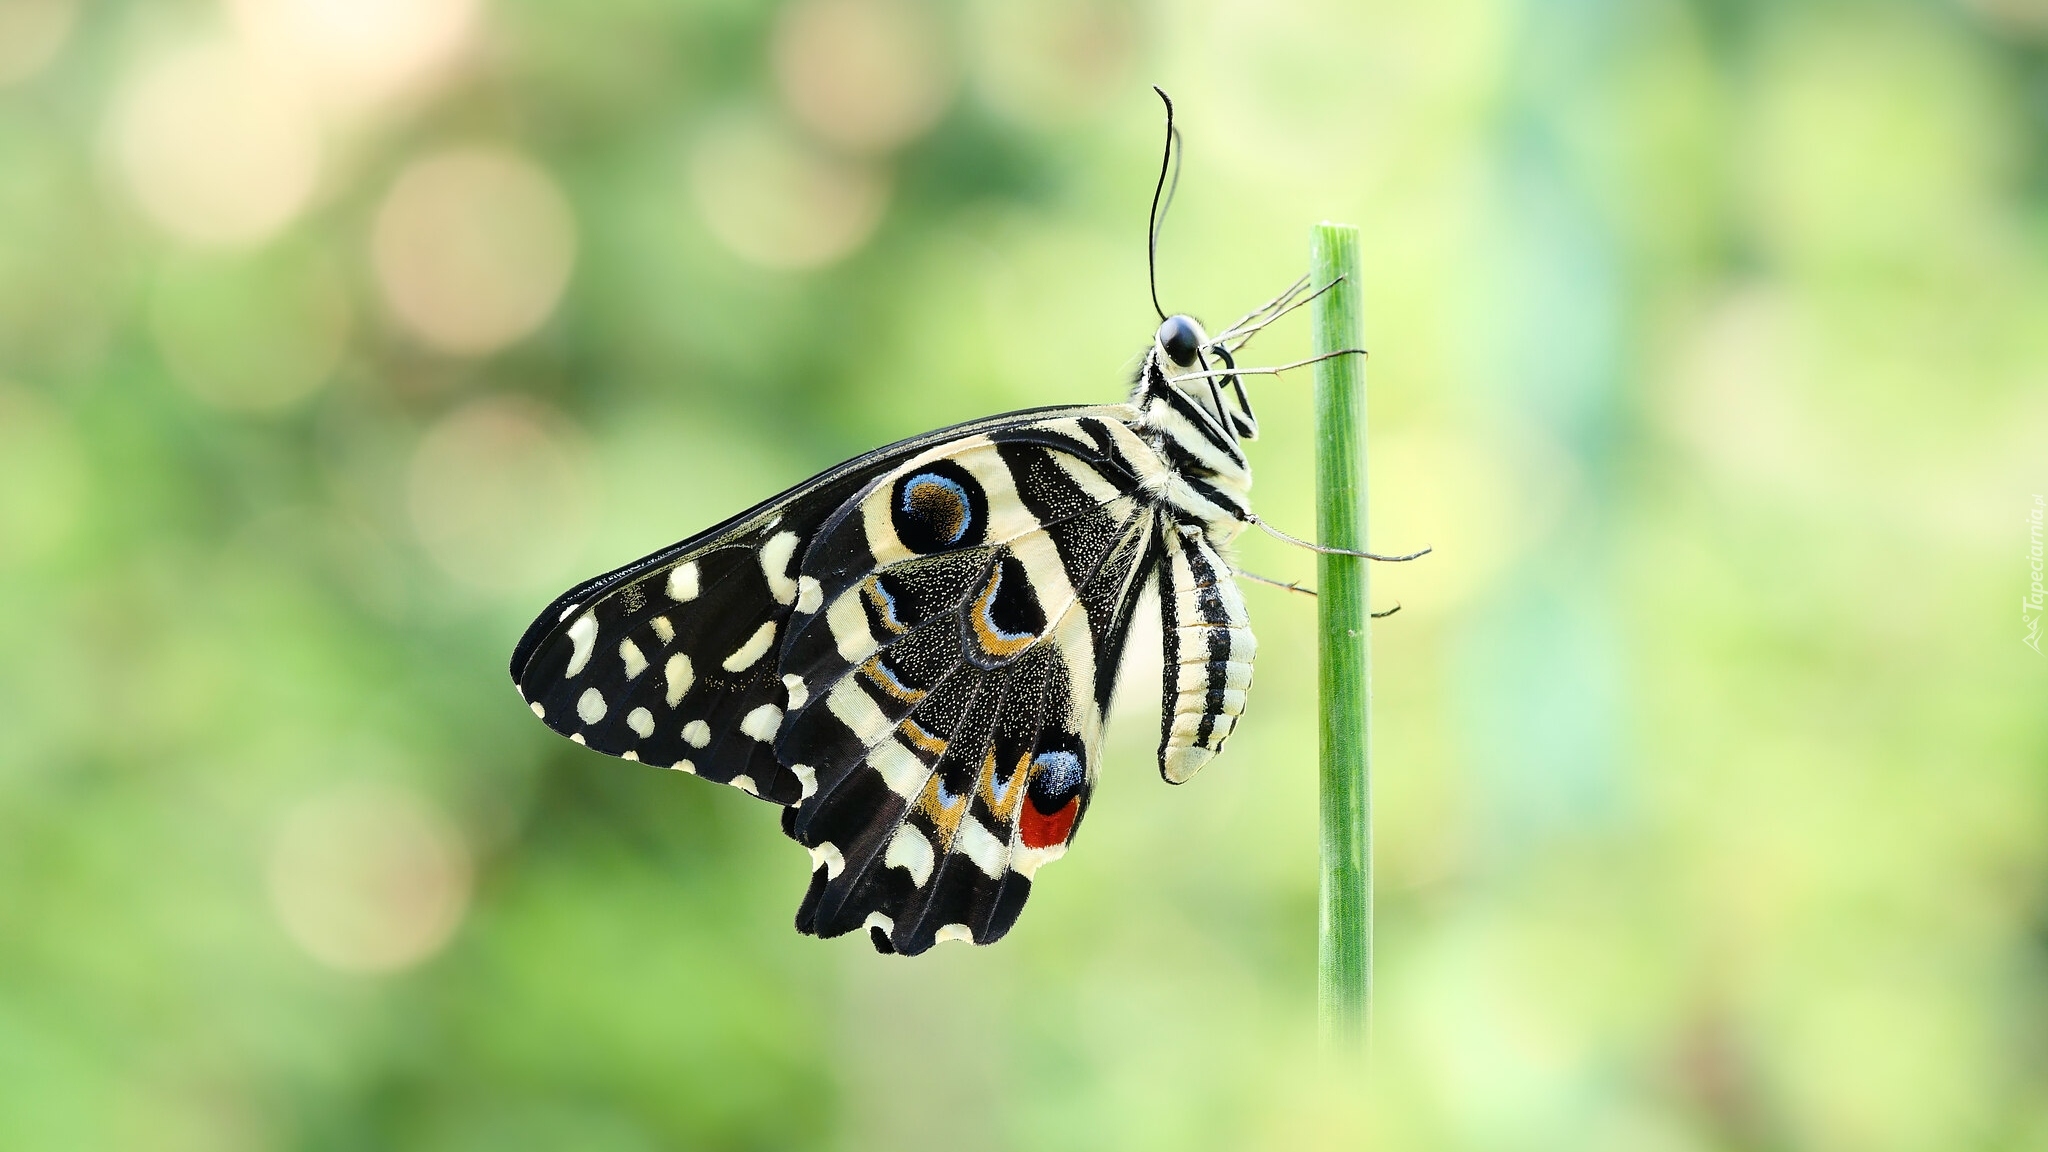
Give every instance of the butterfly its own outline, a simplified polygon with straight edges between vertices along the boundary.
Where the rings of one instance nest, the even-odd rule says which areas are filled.
[[[1255,333],[1310,298],[1305,278],[1212,337],[1189,315],[1162,316],[1124,404],[1031,408],[935,430],[851,459],[681,542],[571,588],[544,609],[514,648],[510,674],[534,714],[555,731],[598,752],[699,775],[781,806],[783,832],[809,850],[813,870],[795,920],[799,931],[828,938],[864,929],[877,951],[916,955],[945,940],[993,943],[1014,925],[1040,869],[1066,852],[1085,817],[1100,765],[1104,726],[1130,631],[1148,592],[1155,593],[1164,647],[1159,771],[1169,783],[1185,782],[1222,750],[1247,705],[1257,644],[1226,552],[1253,515],[1245,444],[1259,429],[1242,376],[1291,368],[1238,369],[1234,356]],[[1161,199],[1155,187],[1150,237],[1155,254]],[[1167,155],[1176,154],[1169,100]]]

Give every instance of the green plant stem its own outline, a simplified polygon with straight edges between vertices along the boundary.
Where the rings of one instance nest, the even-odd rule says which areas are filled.
[[[1319,1007],[1323,1041],[1334,1051],[1363,1054],[1369,1033],[1372,976],[1373,884],[1370,753],[1370,630],[1368,561],[1355,557],[1319,554],[1318,633],[1320,826]],[[1348,354],[1316,363],[1314,394],[1318,539],[1327,546],[1363,550],[1366,546],[1366,427],[1365,356]],[[1314,350],[1318,355],[1362,346],[1359,237],[1356,227],[1324,223],[1312,230],[1312,289],[1336,283],[1312,305]]]

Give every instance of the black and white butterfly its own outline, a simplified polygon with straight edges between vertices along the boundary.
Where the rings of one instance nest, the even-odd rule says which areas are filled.
[[[1241,376],[1233,356],[1254,333],[1305,300],[1305,279],[1212,338],[1188,315],[1164,315],[1125,403],[1016,411],[924,434],[842,463],[695,536],[568,590],[541,613],[514,649],[510,673],[533,712],[557,732],[602,753],[696,774],[782,806],[782,830],[809,850],[814,871],[795,920],[800,931],[830,938],[865,927],[878,951],[917,954],[946,939],[993,943],[1013,926],[1040,868],[1064,853],[1084,817],[1099,769],[1103,729],[1126,642],[1144,592],[1155,589],[1164,642],[1163,722],[1157,762],[1166,781],[1184,783],[1221,750],[1245,707],[1257,646],[1225,550],[1253,516],[1245,442],[1259,431]]]

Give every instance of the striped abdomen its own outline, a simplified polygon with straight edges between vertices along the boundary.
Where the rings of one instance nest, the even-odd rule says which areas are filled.
[[[1159,761],[1163,778],[1172,783],[1184,783],[1220,751],[1244,708],[1256,646],[1239,590],[1227,566],[1198,527],[1169,523],[1162,531],[1159,584],[1164,642],[1164,703]]]

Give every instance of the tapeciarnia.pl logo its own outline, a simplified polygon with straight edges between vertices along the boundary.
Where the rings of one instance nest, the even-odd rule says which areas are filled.
[[[2042,626],[2044,606],[2048,606],[2048,590],[2044,590],[2044,515],[2048,515],[2048,498],[2036,493],[2028,516],[2030,541],[2028,554],[2031,577],[2030,589],[2022,604],[2023,643],[2041,655]]]

